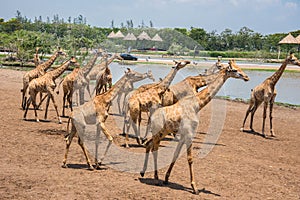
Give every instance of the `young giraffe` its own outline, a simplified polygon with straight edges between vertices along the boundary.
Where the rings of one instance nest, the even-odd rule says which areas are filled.
[[[134,88],[133,83],[135,82],[127,82],[122,89],[122,94],[121,92],[119,96],[118,94],[117,100],[118,108],[120,114],[122,114],[124,113],[125,103],[126,100],[125,100],[127,96],[130,92],[134,90]],[[155,79],[153,75],[151,70],[148,70],[148,72],[144,73],[142,78],[141,76],[141,79],[134,81],[137,82],[143,80],[147,78],[148,78],[154,82],[155,80]],[[121,99],[123,92],[124,94],[124,96],[122,110],[121,109]]]
[[[39,49],[39,47],[36,47],[35,52],[34,58],[34,62],[35,66],[37,66],[41,63],[40,60],[38,53]]]
[[[110,107],[112,101],[119,93],[126,82],[134,80],[143,76],[143,74],[136,72],[132,70],[128,69],[124,76],[115,83],[113,87],[106,92],[96,96],[90,101],[74,109],[69,119],[71,122],[71,132],[66,135],[66,149],[62,167],[67,167],[66,163],[70,145],[74,136],[78,133],[78,143],[81,147],[86,158],[87,163],[90,169],[94,169],[92,165],[88,156],[87,151],[83,139],[85,135],[85,129],[88,124],[97,124],[96,140],[96,144],[95,159],[96,168],[98,168],[105,156],[112,142],[113,138],[108,131],[105,125],[105,122],[108,116],[108,111]],[[106,137],[109,141],[109,143],[105,150],[104,155],[98,163],[98,142],[100,133],[100,129],[104,133]]]
[[[47,69],[49,69],[54,62],[57,58],[59,56],[64,56],[66,55],[62,50],[60,47],[47,61],[39,65],[34,69],[25,73],[23,77],[23,89],[21,90],[22,94],[22,101],[21,105],[24,111],[26,104],[27,99],[26,95],[27,89],[30,82],[32,80],[41,76],[45,74]]]
[[[97,80],[97,76],[99,72],[100,71],[101,71],[106,68],[106,66],[110,65],[113,61],[113,60],[117,59],[119,60],[123,60],[123,58],[118,54],[114,54],[114,55],[110,57],[107,61],[108,62],[103,62],[93,67],[88,74],[86,78],[87,82],[90,83],[91,80]],[[89,85],[88,83],[87,85],[87,89],[89,93],[90,94],[91,94],[90,91]]]
[[[157,84],[156,84],[152,87],[151,87],[144,91],[131,96],[128,102],[128,108],[130,120],[130,122],[127,126],[127,130],[125,134],[126,136],[126,147],[128,147],[128,131],[131,124],[135,132],[137,139],[138,144],[141,144],[140,131],[141,116],[142,112],[149,112],[149,109],[153,106],[159,104],[161,105],[161,99],[163,94],[169,87],[177,72],[191,62],[189,61],[181,61],[179,62],[175,61],[175,66],[163,80]],[[124,123],[127,121],[126,118],[124,119]]]
[[[183,98],[173,105],[159,108],[151,115],[151,128],[153,135],[151,139],[146,144],[146,151],[143,169],[140,174],[143,177],[147,168],[149,154],[150,150],[152,151],[154,160],[154,177],[158,185],[158,177],[157,160],[159,144],[162,139],[171,132],[180,134],[180,138],[173,156],[172,161],[166,174],[164,183],[167,184],[173,167],[178,157],[182,147],[185,143],[187,150],[187,157],[189,166],[191,186],[195,194],[199,193],[194,179],[192,151],[192,140],[197,128],[199,121],[199,117],[198,112],[206,105],[207,105],[216,94],[229,77],[240,79],[247,81],[249,80],[248,76],[237,66],[234,61],[230,61],[229,66],[223,69],[218,73],[218,77],[204,89],[195,95],[193,95]]]
[[[45,115],[45,120],[47,117],[47,113],[50,100],[50,97],[54,105],[58,119],[59,119],[59,123],[61,123],[61,119],[58,112],[56,103],[54,97],[54,90],[56,86],[55,81],[69,66],[79,66],[79,65],[74,57],[70,57],[72,58],[70,59],[64,63],[58,68],[49,72],[48,72],[44,75],[38,78],[32,80],[29,84],[29,94],[30,96],[27,102],[26,108],[24,114],[24,119],[26,119],[26,114],[27,116],[28,109],[31,103],[33,104],[35,115],[36,121],[39,122],[39,120],[37,114],[37,109],[38,107],[36,103],[36,96],[38,92],[47,93],[48,98],[47,99]]]
[[[96,90],[96,95],[100,94],[105,92],[112,87],[112,75],[111,71],[107,65],[104,70],[99,72],[96,79],[96,85],[94,89],[95,92]]]
[[[76,68],[69,74],[59,83],[58,88],[57,95],[59,92],[59,88],[62,83],[63,89],[63,105],[62,116],[65,116],[65,103],[66,99],[67,99],[69,106],[72,112],[73,101],[72,103],[73,94],[75,90],[79,90],[83,92],[86,85],[85,78],[94,65],[97,59],[101,54],[102,56],[102,51],[100,48],[95,54],[83,68]],[[85,98],[82,95],[81,98]]]
[[[272,137],[275,137],[275,133],[274,133],[272,121],[273,117],[272,116],[273,106],[277,92],[276,91],[275,86],[278,81],[283,73],[287,65],[290,64],[296,65],[300,66],[300,61],[295,57],[293,53],[291,53],[285,60],[282,64],[280,68],[271,76],[267,78],[264,82],[254,88],[251,93],[250,103],[243,122],[243,127],[242,125],[241,131],[244,131],[244,126],[248,116],[251,111],[250,128],[252,132],[254,132],[253,125],[253,118],[256,111],[259,106],[263,101],[264,105],[263,116],[262,133],[263,137],[266,137],[264,130],[265,128],[265,122],[267,111],[268,103],[270,106],[269,110],[270,128],[270,133]]]
[[[80,67],[77,67],[73,69],[73,71],[66,76],[65,76],[63,80],[59,83],[58,88],[57,94],[59,94],[59,87],[62,82],[63,86],[63,102],[62,117],[65,117],[65,105],[66,99],[68,103],[71,110],[72,111],[73,109],[72,100],[74,89],[74,83],[76,79],[77,76],[78,78],[78,74],[80,70]]]

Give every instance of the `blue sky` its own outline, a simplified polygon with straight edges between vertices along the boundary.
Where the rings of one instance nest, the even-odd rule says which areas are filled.
[[[93,26],[109,27],[113,19],[115,27],[119,27],[122,21],[125,25],[127,20],[132,20],[135,27],[143,22],[148,26],[151,19],[155,28],[176,27],[181,27],[185,28],[196,27],[203,28],[208,32],[216,30],[219,34],[227,28],[231,29],[233,32],[237,32],[241,27],[245,26],[255,31],[263,34],[280,33],[285,33],[300,29],[300,0],[112,0],[108,1],[100,0],[74,0],[70,1],[56,0],[47,1],[39,0],[7,0],[1,2],[0,13],[0,18],[7,20],[16,16],[16,11],[19,10],[23,16],[33,19],[40,16],[45,22],[47,15],[51,20],[55,14],[66,19],[70,16],[73,18],[82,15],[87,18],[87,23]]]

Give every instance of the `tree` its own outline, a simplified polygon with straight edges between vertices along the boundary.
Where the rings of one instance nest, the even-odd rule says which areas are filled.
[[[202,28],[197,28],[191,27],[191,29],[189,33],[189,37],[190,37],[197,42],[202,46],[205,48],[206,48],[207,44],[206,42],[207,38],[207,34],[205,30]]]

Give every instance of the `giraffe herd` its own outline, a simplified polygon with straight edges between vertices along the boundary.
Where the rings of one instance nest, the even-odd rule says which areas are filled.
[[[59,56],[67,57],[66,53],[60,48],[45,62],[41,63],[38,56],[38,47],[34,58],[36,68],[24,74],[21,107],[24,111],[23,119],[27,119],[27,115],[30,105],[32,104],[35,116],[35,121],[39,122],[38,110],[44,99],[47,99],[44,117],[46,120],[50,99],[54,106],[59,123],[63,123],[60,116],[65,117],[66,100],[70,109],[67,129],[65,154],[62,167],[67,167],[67,158],[70,146],[75,135],[78,135],[78,142],[85,156],[89,169],[93,171],[94,167],[89,157],[88,150],[84,142],[87,126],[91,124],[96,125],[95,136],[95,168],[99,168],[109,149],[114,140],[114,136],[106,125],[106,121],[109,116],[109,110],[116,97],[120,115],[124,117],[123,124],[123,132],[125,136],[125,147],[129,148],[128,139],[129,127],[133,127],[138,145],[145,148],[144,165],[140,174],[143,178],[146,172],[150,150],[152,152],[154,161],[154,180],[158,183],[158,175],[157,162],[160,143],[170,133],[179,137],[172,161],[166,173],[164,183],[167,184],[173,167],[183,146],[186,145],[190,176],[190,183],[194,193],[198,194],[193,168],[192,145],[194,136],[199,123],[199,111],[209,103],[220,89],[227,79],[232,78],[249,81],[247,74],[241,70],[234,60],[229,60],[228,64],[222,64],[219,59],[215,65],[206,70],[206,74],[187,77],[176,84],[171,84],[178,71],[191,63],[187,60],[175,61],[175,65],[166,76],[158,82],[147,84],[134,89],[133,83],[148,78],[155,82],[152,72],[140,73],[129,68],[124,73],[122,77],[112,85],[112,76],[109,66],[114,59],[122,60],[118,53],[110,56],[101,49],[97,50],[86,65],[81,67],[75,57],[70,57],[59,66],[52,70],[48,70]],[[253,125],[254,114],[261,103],[263,103],[263,115],[262,136],[266,137],[265,128],[266,111],[269,104],[270,132],[271,137],[275,137],[272,119],[273,104],[277,93],[275,86],[288,64],[300,66],[300,61],[291,53],[283,62],[279,69],[271,76],[251,91],[251,96],[241,130],[246,131],[244,127],[248,116],[251,112],[250,131],[254,132]],[[103,132],[108,142],[102,157],[98,159],[99,132]],[[148,116],[147,130],[143,139],[140,135],[140,126],[142,118],[142,112],[146,112]],[[54,91],[58,93],[60,85],[62,85],[63,97],[62,115],[59,114],[59,109],[57,105],[57,96]],[[74,69],[62,79],[57,87],[55,82],[71,65]],[[95,94],[91,93],[89,86],[91,80],[96,81]],[[76,92],[77,105],[73,108],[73,96]],[[36,100],[37,93],[41,94],[39,105]],[[86,89],[90,99],[84,96]],[[147,137],[149,131],[153,136]],[[43,92],[46,96],[42,99]],[[78,98],[77,90],[79,94],[79,103]],[[96,64],[99,57],[100,61]],[[124,97],[121,102],[122,94]]]

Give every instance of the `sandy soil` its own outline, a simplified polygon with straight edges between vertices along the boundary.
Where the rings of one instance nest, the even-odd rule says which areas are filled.
[[[274,124],[277,137],[273,139],[266,139],[257,134],[248,133],[239,131],[247,107],[244,103],[221,100],[214,100],[215,103],[226,104],[226,116],[223,128],[216,145],[208,155],[202,158],[197,153],[206,145],[212,145],[204,140],[209,134],[208,127],[212,120],[212,102],[203,109],[200,117],[201,121],[193,143],[195,179],[200,191],[199,196],[194,195],[190,186],[188,165],[184,152],[177,162],[170,177],[168,185],[156,186],[153,180],[153,172],[148,172],[143,179],[138,173],[133,173],[116,170],[117,161],[113,162],[106,158],[100,170],[88,171],[86,163],[76,138],[71,147],[68,160],[69,168],[61,168],[65,148],[64,135],[66,131],[66,117],[63,124],[59,126],[52,104],[48,117],[50,121],[37,123],[33,121],[23,121],[23,112],[20,108],[22,80],[23,71],[0,69],[0,101],[1,105],[0,114],[0,138],[1,142],[0,153],[0,199],[176,199],[300,199],[300,139],[299,135],[300,125],[300,110],[274,106]],[[121,131],[116,125],[118,116],[110,115],[106,123],[115,139],[117,147],[124,143],[124,137],[120,135]],[[254,126],[260,133],[262,120],[262,108],[258,109]],[[121,147],[123,151],[138,151],[143,152],[142,148],[135,145],[135,139],[130,139],[131,148],[127,150]],[[162,181],[168,166],[159,169],[159,176]],[[33,119],[33,111],[29,109],[28,118]],[[143,163],[138,163],[137,168],[142,169]],[[42,119],[44,111],[39,111],[39,115]],[[59,108],[61,108],[61,96],[59,96]]]

